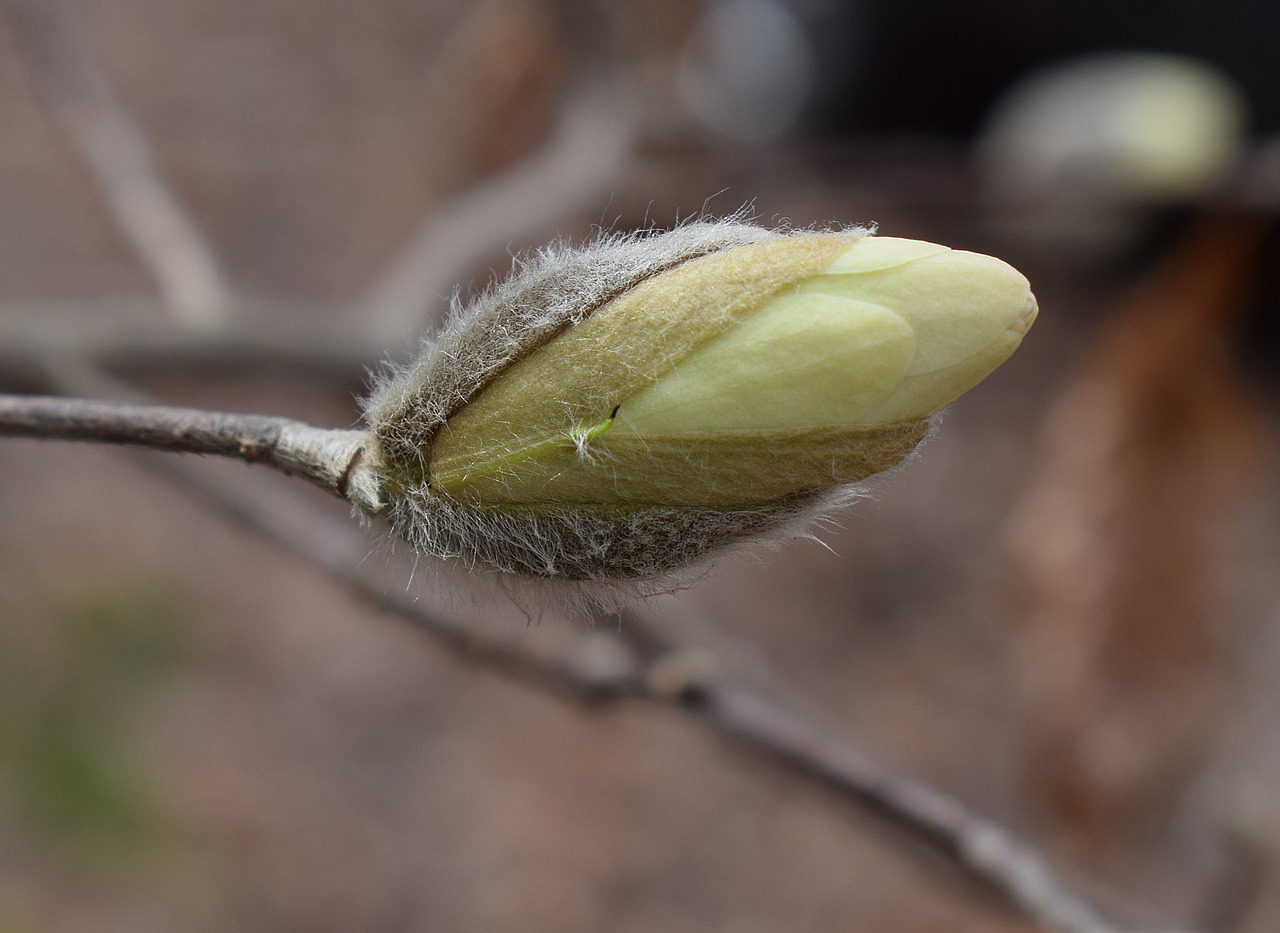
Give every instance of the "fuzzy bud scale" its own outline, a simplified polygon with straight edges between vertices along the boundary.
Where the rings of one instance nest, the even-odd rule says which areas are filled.
[[[394,527],[420,549],[475,565],[555,579],[650,582],[657,589],[707,552],[786,527],[847,496],[839,490],[903,461],[927,433],[931,414],[983,378],[1015,349],[1036,313],[1026,279],[1001,261],[926,243],[850,233],[782,235],[737,223],[695,225],[650,238],[606,242],[576,254],[548,257],[462,314],[413,366],[387,379],[370,402],[371,440],[351,497],[368,513],[388,508]]]

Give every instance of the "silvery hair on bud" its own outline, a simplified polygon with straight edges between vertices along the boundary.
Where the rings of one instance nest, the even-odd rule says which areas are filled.
[[[696,258],[723,250],[791,235],[732,220],[688,223],[667,232],[604,236],[582,247],[557,244],[515,262],[513,275],[464,306],[455,297],[450,320],[438,336],[424,340],[417,358],[407,365],[390,366],[377,379],[364,410],[370,436],[363,459],[351,476],[348,495],[364,515],[386,517],[395,532],[419,552],[460,562],[465,569],[498,571],[507,589],[545,591],[554,597],[611,608],[687,585],[706,572],[708,555],[736,547],[771,543],[805,531],[816,517],[862,494],[857,486],[800,494],[770,503],[726,510],[701,507],[596,507],[576,505],[532,510],[479,507],[433,494],[428,482],[389,484],[398,464],[410,464],[409,474],[423,476],[432,439],[447,421],[505,370],[639,282]]]

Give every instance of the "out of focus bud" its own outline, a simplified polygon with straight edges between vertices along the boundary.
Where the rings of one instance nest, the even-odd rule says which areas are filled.
[[[386,502],[398,531],[422,550],[508,571],[584,580],[660,580],[712,550],[792,525],[841,497],[835,490],[897,465],[926,435],[929,416],[982,379],[1012,353],[1035,317],[1036,306],[1026,279],[1002,261],[923,242],[844,233],[780,235],[737,224],[689,226],[662,236],[607,244],[583,277],[584,255],[551,257],[464,316],[409,369],[386,382],[370,407],[371,443],[353,498],[369,512]],[[548,313],[577,282],[583,304],[562,320]],[[648,257],[641,273],[621,256]]]
[[[1160,202],[1195,197],[1220,180],[1242,153],[1248,112],[1242,93],[1228,76],[1206,62],[1168,54],[1128,52],[1100,54],[1069,60],[1023,78],[994,105],[978,149],[992,190],[1000,195],[1051,201],[1056,196]]]

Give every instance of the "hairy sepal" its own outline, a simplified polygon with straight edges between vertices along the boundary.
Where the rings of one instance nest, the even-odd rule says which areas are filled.
[[[703,573],[711,556],[806,534],[815,520],[864,492],[862,481],[905,461],[925,436],[934,410],[979,380],[1015,348],[1036,314],[1026,280],[1000,261],[917,241],[862,239],[867,231],[786,234],[732,222],[692,224],[661,235],[604,239],[582,249],[555,247],[517,264],[517,274],[456,313],[439,338],[425,343],[417,360],[382,377],[366,407],[370,431],[364,459],[351,476],[350,497],[365,515],[383,515],[414,548],[470,570],[496,570],[504,588],[549,591],[556,600],[608,606],[686,585]]]
[[[589,319],[595,311],[657,275],[730,248],[770,243],[786,234],[732,221],[691,224],[654,236],[609,237],[583,248],[553,246],[517,263],[514,277],[490,289],[465,308],[455,304],[450,322],[435,339],[425,340],[417,360],[381,375],[365,405],[370,439],[350,481],[350,497],[364,515],[382,517],[417,551],[445,559],[470,571],[498,571],[521,596],[611,606],[683,586],[705,574],[710,556],[727,550],[767,547],[781,538],[804,534],[810,521],[857,494],[852,490],[781,491],[772,500],[743,507],[672,504],[576,502],[525,504],[441,495],[433,486],[428,465],[436,439],[459,429],[456,415],[470,420],[467,406],[514,366],[563,333]],[[894,440],[904,454],[916,445],[920,429]],[[818,251],[809,264],[819,266],[840,250],[838,244]],[[670,470],[679,470],[682,453],[667,457]],[[840,236],[841,242],[867,233],[858,228]],[[708,335],[723,329],[724,321],[709,324]],[[581,456],[581,450],[565,448],[563,456]],[[590,455],[610,456],[604,446]]]

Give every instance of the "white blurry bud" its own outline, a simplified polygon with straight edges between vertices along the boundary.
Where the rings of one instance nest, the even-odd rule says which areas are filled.
[[[351,482],[353,501],[368,513],[387,511],[396,530],[420,550],[480,566],[552,579],[635,582],[655,591],[708,552],[792,527],[848,497],[848,486],[900,463],[926,435],[931,414],[982,379],[1012,353],[1035,317],[1036,305],[1025,278],[1000,260],[917,241],[865,236],[865,232],[784,235],[737,223],[690,225],[659,236],[602,242],[582,250],[547,255],[461,314],[416,363],[386,380],[370,402],[368,454]]]
[[[1065,189],[1070,197],[1130,198],[1160,200],[1194,197],[1220,178],[1242,152],[1248,111],[1242,94],[1229,77],[1205,62],[1168,54],[1127,52],[1100,54],[1074,59],[1032,74],[1018,82],[994,106],[985,128],[980,152],[992,186],[1006,194],[1049,200]]]

